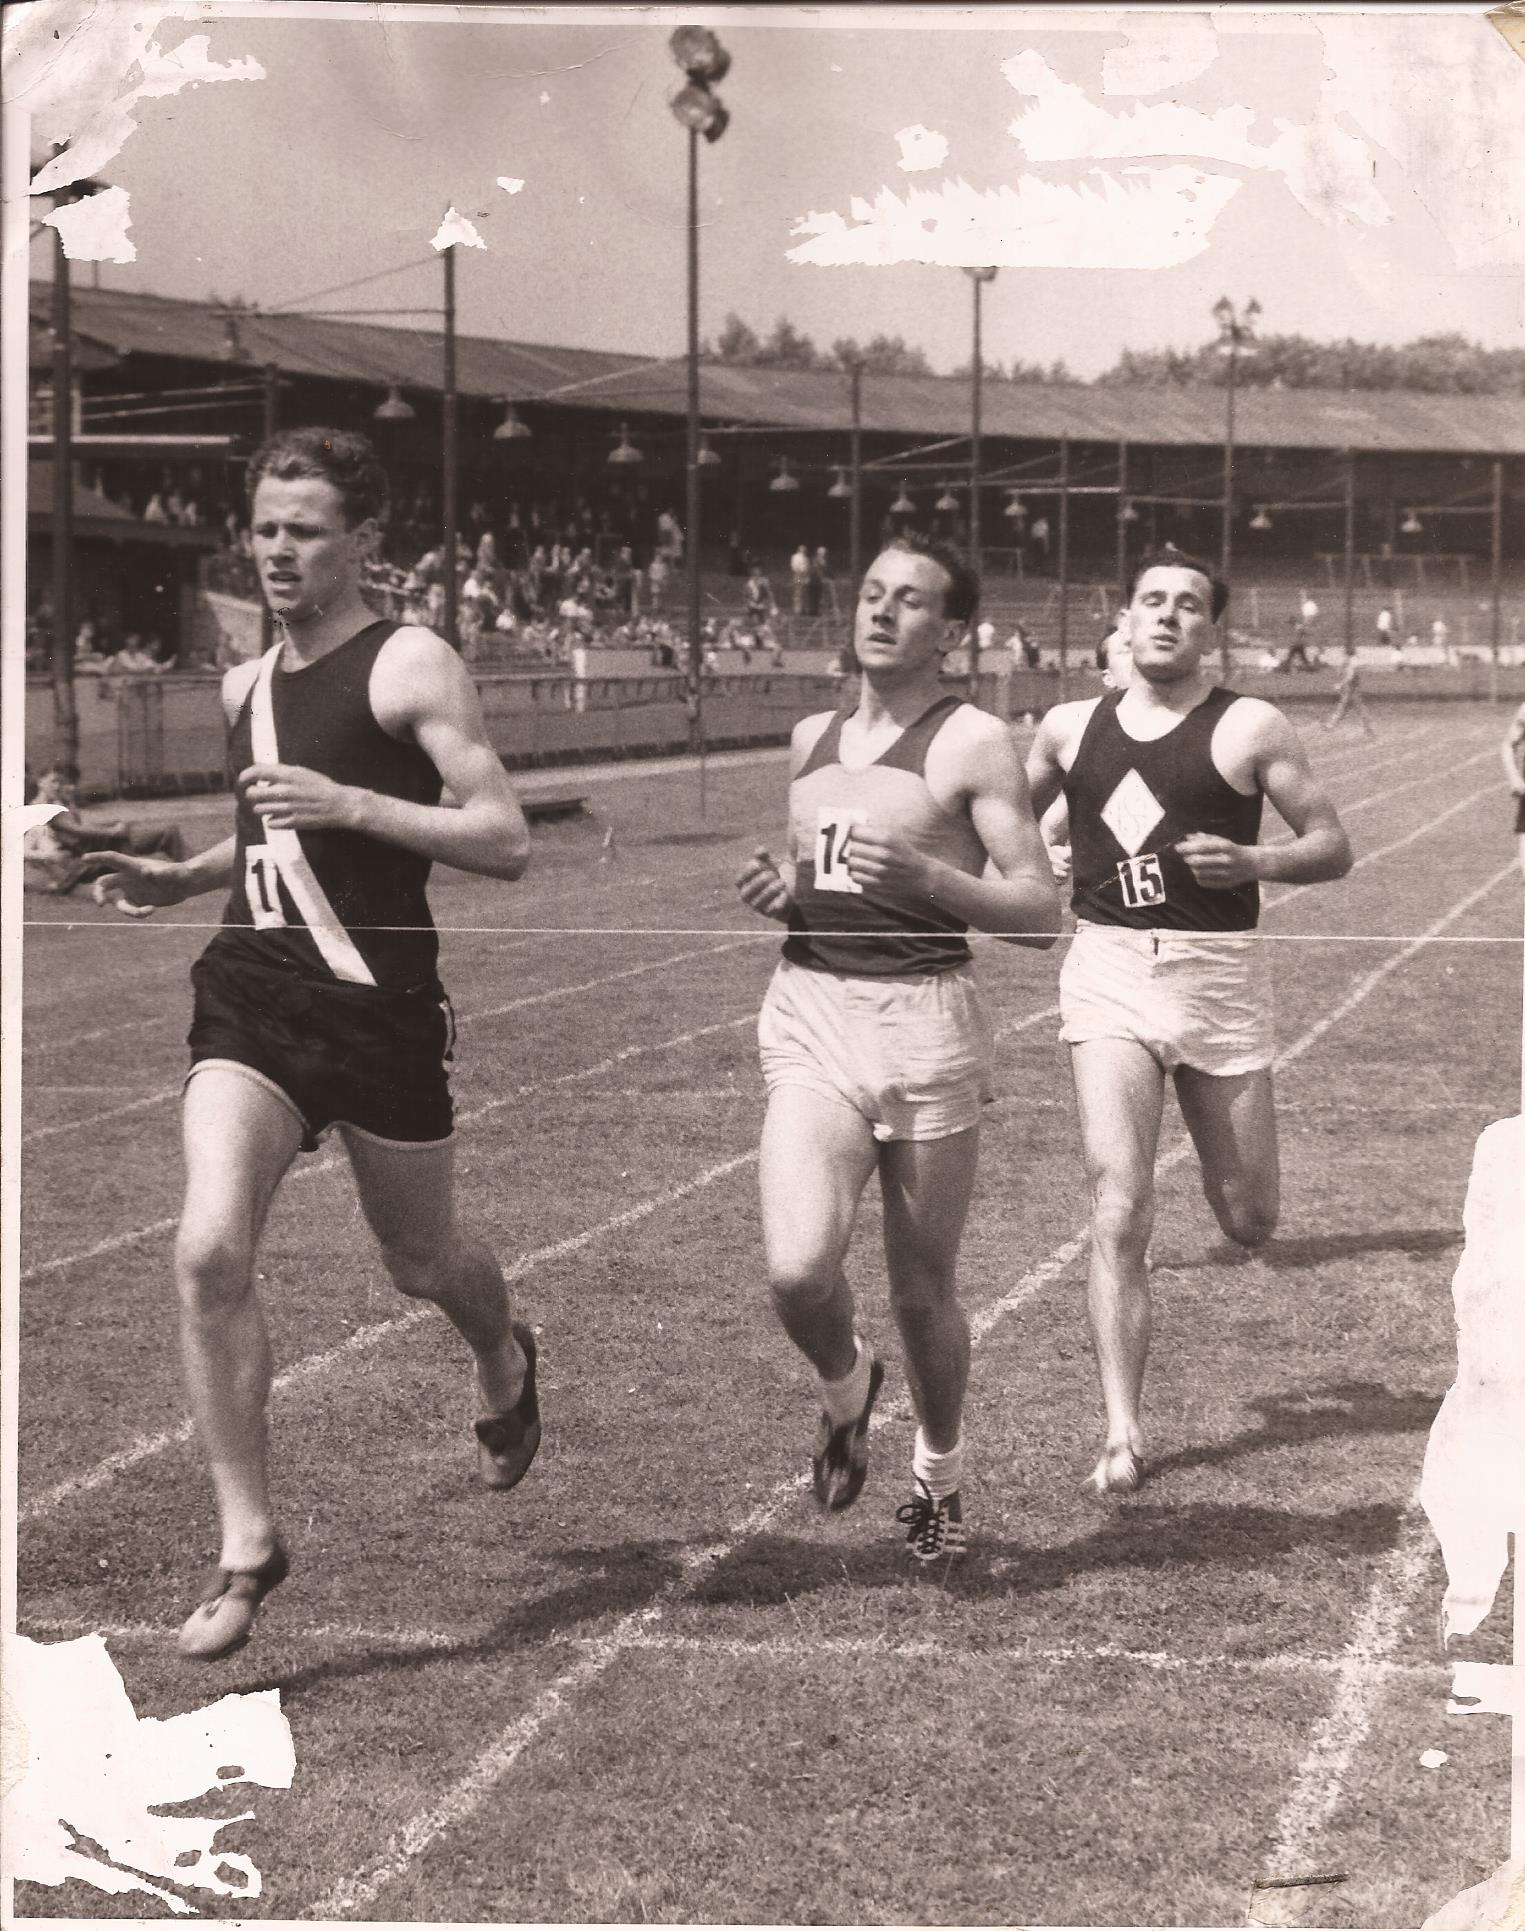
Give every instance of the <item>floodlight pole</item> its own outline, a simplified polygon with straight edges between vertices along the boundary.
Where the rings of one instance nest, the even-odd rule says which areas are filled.
[[[976,572],[980,573],[982,562],[980,487],[982,412],[982,287],[996,277],[997,268],[987,266],[966,268],[973,285],[972,335],[969,540],[971,557]],[[977,702],[979,686],[979,637],[977,624],[972,623],[969,634],[968,657],[968,694],[971,702]]]
[[[863,571],[862,517],[863,468],[862,463],[862,384],[864,365],[860,360],[852,362],[850,371],[851,413],[850,445],[851,487],[849,531],[849,569],[852,599],[856,601]]]
[[[1501,645],[1502,601],[1501,583],[1502,573],[1503,475],[1503,459],[1495,458],[1492,465],[1491,554],[1491,648],[1494,694],[1497,698]]]
[[[262,440],[267,441],[276,433],[278,418],[279,386],[279,370],[273,362],[267,362],[263,369],[262,418]],[[261,642],[262,652],[268,651],[274,643],[274,620],[267,601],[261,596]]]
[[[1354,649],[1355,512],[1356,508],[1355,473],[1355,451],[1348,448],[1345,459],[1344,499],[1344,638],[1347,655]]]
[[[442,418],[444,590],[444,628],[447,641],[459,651],[456,553],[458,532],[456,314],[455,247],[453,243],[442,250],[444,273],[444,316]]]
[[[1061,702],[1067,697],[1068,667],[1070,472],[1069,462],[1070,450],[1068,435],[1060,437],[1059,452],[1059,526],[1058,531],[1059,619],[1059,689]]]
[[[1119,606],[1126,602],[1128,566],[1127,523],[1124,513],[1128,507],[1127,479],[1128,473],[1128,442],[1121,439],[1118,448],[1118,500],[1116,538],[1116,570]]]
[[[698,751],[700,767],[700,813],[706,814],[706,771],[702,676],[703,667],[700,564],[701,474],[698,460],[700,436],[699,309],[698,128],[688,128],[687,223],[687,440],[686,463],[688,680],[693,748]]]
[[[71,341],[70,268],[61,228],[54,228],[52,412],[53,510],[53,626],[51,662],[54,709],[55,758],[59,763],[78,764],[79,724],[74,682],[73,559],[72,345]]]

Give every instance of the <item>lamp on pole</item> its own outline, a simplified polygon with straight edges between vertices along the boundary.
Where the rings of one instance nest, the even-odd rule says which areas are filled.
[[[971,368],[971,428],[969,533],[972,560],[977,573],[981,567],[980,475],[981,454],[982,358],[981,298],[983,286],[994,280],[998,271],[994,266],[968,267],[964,272],[970,277],[973,289],[972,359]],[[969,649],[969,693],[971,700],[977,698],[979,671],[979,644],[977,627],[971,626]]]
[[[1226,408],[1223,469],[1220,574],[1226,585],[1230,580],[1232,561],[1233,477],[1235,450],[1235,410],[1238,359],[1243,350],[1253,345],[1255,324],[1262,310],[1257,299],[1251,298],[1241,312],[1225,295],[1214,306],[1212,312],[1219,329],[1219,350],[1227,357]],[[1225,675],[1228,670],[1228,644],[1225,630],[1222,652]]]
[[[730,69],[730,55],[710,28],[689,24],[673,31],[668,51],[685,76],[685,85],[670,98],[669,107],[688,136],[687,201],[687,539],[688,698],[694,746],[700,753],[701,813],[704,808],[704,739],[702,715],[700,390],[699,385],[699,262],[698,145],[700,137],[712,144],[720,139],[729,123],[729,112],[713,89]]]

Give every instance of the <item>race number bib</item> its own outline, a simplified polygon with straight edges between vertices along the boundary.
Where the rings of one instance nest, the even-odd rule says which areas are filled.
[[[814,868],[815,884],[818,890],[861,894],[863,888],[852,880],[848,868],[848,849],[853,825],[867,825],[869,819],[866,811],[829,806],[819,807],[814,850]]]
[[[279,928],[286,925],[278,887],[279,872],[273,854],[266,845],[254,845],[246,848],[245,891],[253,925],[257,929]]]
[[[1131,910],[1159,905],[1165,902],[1166,892],[1159,856],[1152,852],[1119,861],[1117,868],[1123,902]]]

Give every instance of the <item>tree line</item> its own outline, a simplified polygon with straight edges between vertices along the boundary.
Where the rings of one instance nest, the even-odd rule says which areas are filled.
[[[1488,349],[1456,332],[1439,332],[1399,345],[1365,343],[1349,338],[1324,343],[1300,334],[1265,335],[1240,349],[1236,380],[1244,387],[1398,390],[1444,394],[1525,394],[1525,349]],[[843,336],[824,350],[786,318],[780,316],[765,337],[732,312],[714,341],[701,345],[703,359],[728,366],[804,370],[845,370],[859,362],[869,374],[896,376],[937,375],[924,352],[898,335],[878,334],[865,343]],[[1228,376],[1228,359],[1215,342],[1192,349],[1124,350],[1116,363],[1093,379],[1094,384],[1176,388],[1224,385]],[[1045,365],[1017,359],[984,362],[984,379],[1022,383],[1083,384],[1061,359]],[[968,359],[951,374],[967,378],[973,363]]]

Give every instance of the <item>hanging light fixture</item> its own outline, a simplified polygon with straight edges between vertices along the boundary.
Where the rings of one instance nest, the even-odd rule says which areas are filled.
[[[415,419],[416,412],[403,397],[399,386],[394,384],[389,387],[387,398],[374,410],[374,419],[378,421],[406,421]]]
[[[835,472],[835,480],[826,492],[829,498],[843,500],[851,498],[853,491],[845,467],[838,467]]]
[[[781,457],[778,461],[776,474],[769,484],[769,490],[773,493],[784,493],[797,492],[800,487],[798,479],[791,473],[788,457]]]
[[[620,426],[619,441],[606,459],[610,465],[625,466],[637,464],[643,461],[643,453],[630,441],[627,424],[622,422]]]
[[[1019,493],[1014,491],[1010,495],[1004,511],[1005,516],[1018,523],[1025,522],[1027,515],[1026,507]]]
[[[711,446],[707,437],[702,437],[696,458],[697,464],[701,467],[715,467],[720,465],[722,461],[720,454]]]
[[[529,439],[532,434],[531,430],[518,416],[515,406],[511,401],[505,404],[505,415],[503,420],[495,429],[493,433],[495,440],[507,441]]]
[[[1424,527],[1417,513],[1412,507],[1406,511],[1405,519],[1400,526],[1401,533],[1408,535],[1415,535],[1423,533]]]
[[[936,501],[935,508],[940,513],[955,513],[959,507],[959,500],[952,490],[950,484],[945,481],[942,486],[942,492]]]
[[[914,513],[916,505],[909,494],[904,479],[902,481],[899,494],[890,507],[891,514],[899,515],[909,515]]]
[[[1272,522],[1264,506],[1257,505],[1249,526],[1254,531],[1268,531],[1273,527]]]

